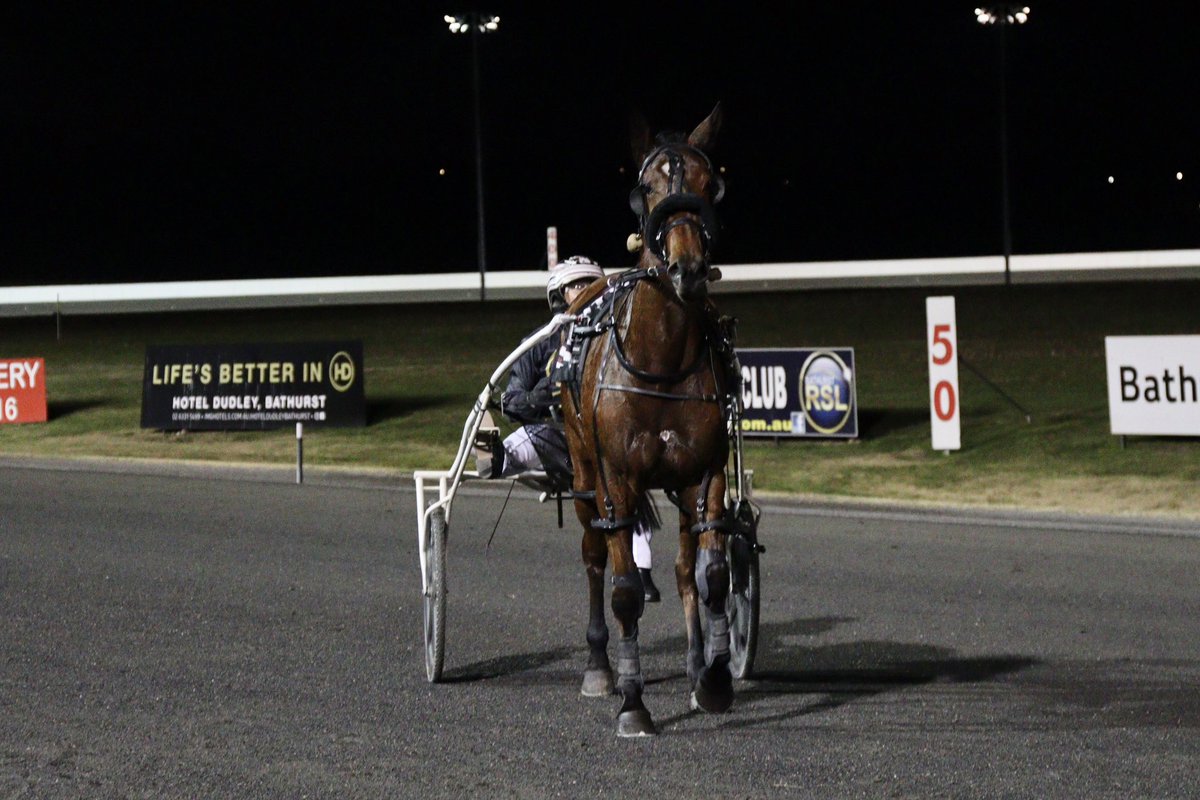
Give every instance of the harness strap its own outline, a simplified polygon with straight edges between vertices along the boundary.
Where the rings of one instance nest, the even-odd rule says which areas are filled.
[[[607,522],[615,524],[616,518],[604,466],[603,450],[598,428],[597,417],[599,401],[602,393],[598,388],[594,393],[592,414],[593,432],[593,440],[596,452],[596,466],[604,496],[605,509],[607,513]],[[609,354],[609,349],[605,348],[597,375],[603,374]]]
[[[710,402],[720,402],[721,398],[717,395],[713,394],[687,395],[662,392],[652,390],[606,383],[598,384],[598,389],[624,392],[670,400]]]
[[[649,383],[666,384],[676,384],[698,372],[704,367],[709,350],[708,335],[703,336],[701,340],[701,346],[693,363],[686,368],[675,372],[662,374],[651,373],[634,366],[629,360],[624,350],[616,325],[610,329],[609,335],[614,345],[616,356],[623,369],[638,378]],[[629,293],[625,297],[630,298],[633,293]]]
[[[634,526],[641,518],[637,516],[630,516],[618,518],[614,517],[610,518],[599,518],[593,519],[591,523],[593,527],[601,530],[610,531],[622,528]]]
[[[717,530],[729,533],[732,529],[732,525],[725,519],[718,519],[697,524],[690,528],[690,532],[694,534],[699,534],[711,530]]]

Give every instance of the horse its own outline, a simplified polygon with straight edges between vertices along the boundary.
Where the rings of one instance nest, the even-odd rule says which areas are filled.
[[[662,133],[653,141],[645,124],[636,127],[633,142],[639,180],[629,199],[640,224],[637,267],[595,284],[571,307],[574,312],[608,308],[592,326],[593,340],[578,361],[578,380],[563,396],[563,416],[574,472],[573,489],[575,512],[583,528],[582,549],[589,591],[588,660],[581,693],[590,696],[621,695],[616,731],[621,738],[656,735],[656,726],[642,699],[644,682],[639,659],[638,622],[644,608],[643,587],[632,556],[632,525],[652,507],[647,491],[660,488],[679,508],[679,549],[675,567],[677,589],[683,605],[687,639],[686,665],[693,708],[715,713],[727,712],[733,701],[726,602],[730,580],[724,540],[731,527],[726,507],[726,468],[730,453],[729,408],[739,390],[731,329],[726,330],[707,294],[708,282],[718,276],[709,258],[718,230],[713,207],[724,194],[724,183],[708,156],[723,120],[720,104],[689,135]],[[611,610],[618,629],[615,684],[608,649],[604,578],[608,562],[612,573]],[[701,605],[707,618],[707,643],[701,626]]]

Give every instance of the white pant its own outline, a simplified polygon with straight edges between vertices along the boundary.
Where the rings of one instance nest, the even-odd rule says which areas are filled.
[[[508,476],[531,470],[541,470],[543,466],[541,459],[536,450],[529,433],[523,425],[507,436],[503,443],[506,453],[502,476]],[[652,536],[652,530],[646,522],[639,521],[634,529],[633,544],[633,553],[636,566],[641,569],[650,569],[652,565],[652,555],[650,547]]]

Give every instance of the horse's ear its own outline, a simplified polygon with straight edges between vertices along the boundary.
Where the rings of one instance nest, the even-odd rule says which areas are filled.
[[[634,111],[630,116],[630,139],[634,164],[640,166],[643,160],[652,148],[652,136],[649,125],[645,117],[639,112]]]
[[[722,123],[723,115],[720,103],[718,102],[708,117],[697,126],[688,137],[688,144],[705,152],[710,152],[714,145]]]

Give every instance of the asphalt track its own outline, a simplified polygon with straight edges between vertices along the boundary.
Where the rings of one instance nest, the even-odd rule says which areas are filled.
[[[646,612],[641,629],[648,704],[662,731],[654,740],[626,741],[614,737],[616,701],[579,696],[586,618],[577,533],[554,527],[554,511],[518,487],[489,549],[486,544],[505,497],[499,486],[464,493],[455,506],[451,533],[447,682],[432,686],[424,680],[413,489],[395,479],[311,471],[300,487],[288,471],[28,461],[0,459],[0,798],[153,797],[1175,797],[1200,797],[1200,540],[1193,525],[1094,518],[769,503],[764,524],[762,640],[755,679],[741,683],[732,713],[708,717],[688,710],[679,604],[672,592]],[[666,586],[674,542],[664,534],[654,541],[659,585]]]

